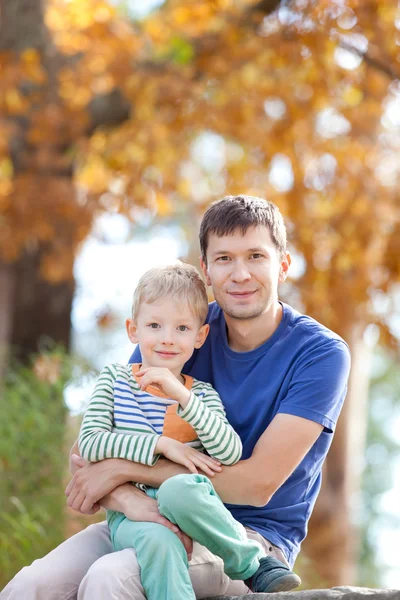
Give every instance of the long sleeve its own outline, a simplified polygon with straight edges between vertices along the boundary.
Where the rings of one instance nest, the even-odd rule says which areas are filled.
[[[114,390],[114,383],[116,376],[115,366],[111,365],[104,368],[99,376],[88,407],[85,413],[81,427],[78,440],[81,456],[87,460],[95,462],[108,458],[122,458],[150,466],[154,465],[160,455],[153,454],[160,435],[150,433],[137,433],[122,434],[113,432]]]
[[[242,453],[242,444],[239,436],[234,430],[227,420],[224,408],[221,400],[218,394],[210,385],[198,382],[196,382],[193,387],[189,402],[184,409],[178,407],[178,414],[194,428],[203,446],[210,455],[225,465],[232,465],[240,460]]]

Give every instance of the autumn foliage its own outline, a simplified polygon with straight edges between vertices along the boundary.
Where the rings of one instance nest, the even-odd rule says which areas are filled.
[[[0,252],[5,260],[15,260],[23,250],[42,243],[45,249],[42,266],[44,276],[54,282],[71,277],[73,256],[99,210],[121,210],[135,220],[138,206],[160,215],[173,214],[177,206],[199,211],[213,198],[241,191],[267,197],[277,202],[290,223],[294,250],[306,260],[305,274],[295,283],[305,308],[342,333],[354,322],[375,320],[374,293],[386,292],[399,275],[398,137],[399,84],[400,72],[396,1],[348,1],[340,4],[324,1],[275,2],[170,1],[141,22],[130,22],[112,6],[101,0],[49,0],[31,27],[39,27],[42,16],[47,31],[35,48],[9,42],[1,53]],[[192,143],[205,132],[221,136],[223,157],[219,168],[210,173],[191,162]],[[383,332],[388,336],[387,322],[380,317]]]
[[[287,220],[292,250],[300,266],[289,290],[296,304],[350,341],[355,331],[361,336],[369,322],[378,324],[383,344],[395,345],[390,318],[393,312],[393,290],[400,279],[400,209],[399,205],[400,161],[400,36],[397,0],[291,0],[236,0],[168,0],[142,20],[129,20],[115,1],[109,4],[103,0],[4,0],[0,36],[0,263],[17,263],[21,257],[37,253],[41,276],[56,285],[72,279],[73,260],[95,217],[103,211],[122,212],[135,222],[144,217],[189,215],[194,223],[210,201],[229,193],[247,193],[269,198],[279,205]],[[333,478],[332,489],[339,489],[344,481]]]

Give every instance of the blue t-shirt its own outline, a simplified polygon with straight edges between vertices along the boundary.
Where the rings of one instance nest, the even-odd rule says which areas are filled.
[[[266,506],[226,505],[236,520],[257,531],[272,543],[283,550],[292,566],[307,532],[307,525],[321,485],[321,473],[322,465],[331,443],[335,427],[346,393],[350,362],[349,348],[340,337],[311,318],[301,314],[282,302],[283,313],[281,322],[271,337],[259,347],[249,352],[235,352],[228,346],[225,317],[216,302],[210,304],[207,321],[210,325],[210,333],[204,345],[195,352],[182,371],[202,381],[211,383],[221,396],[229,421],[240,436],[243,444],[243,460],[250,457],[256,443],[277,413],[283,413],[299,416],[321,424],[324,428],[318,439],[299,465],[285,482],[274,494]],[[141,362],[140,352],[137,347],[130,359],[134,362]]]

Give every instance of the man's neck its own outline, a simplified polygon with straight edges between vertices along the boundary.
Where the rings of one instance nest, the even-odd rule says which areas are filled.
[[[235,319],[226,315],[225,316],[227,327],[227,334],[229,347],[236,352],[247,352],[256,349],[268,340],[278,327],[281,321],[283,312],[281,304],[277,301],[276,305],[258,317],[251,319]]]

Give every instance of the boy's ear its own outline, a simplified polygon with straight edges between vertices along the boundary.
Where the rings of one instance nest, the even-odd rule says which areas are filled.
[[[208,286],[211,286],[211,281],[209,276],[208,271],[207,265],[203,259],[201,255],[199,259],[200,263],[200,266],[203,272]]]
[[[208,335],[210,327],[207,323],[200,328],[196,337],[196,339],[194,347],[198,349],[203,345]]]
[[[133,343],[138,343],[137,332],[137,327],[133,319],[132,318],[128,318],[127,320],[126,318],[126,328],[129,340]]]

